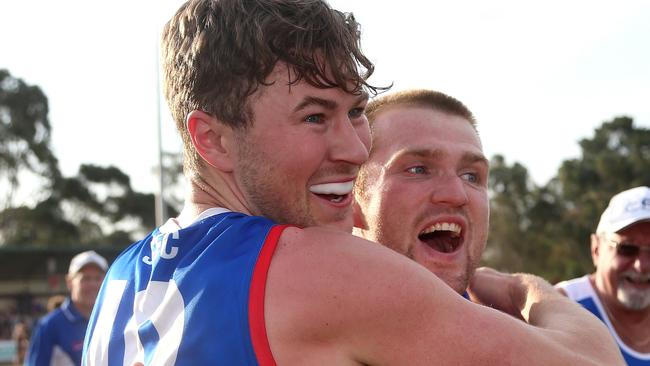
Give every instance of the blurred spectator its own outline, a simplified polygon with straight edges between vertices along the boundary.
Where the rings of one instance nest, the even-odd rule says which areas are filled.
[[[650,366],[650,188],[643,186],[627,190],[615,195],[602,215],[595,233],[591,235],[591,256],[596,269],[592,274],[558,284],[559,290],[593,313],[605,323],[618,343],[625,359],[630,366]]]
[[[107,260],[93,251],[86,251],[75,256],[71,261],[66,279],[66,283],[71,295],[63,301],[61,306],[40,319],[34,330],[25,362],[27,366],[44,366],[81,365],[81,360],[84,338],[89,318],[106,271],[108,267]]]
[[[20,321],[14,325],[12,335],[12,339],[16,345],[16,354],[14,360],[14,365],[22,365],[25,359],[25,357],[29,344],[30,335],[28,326],[24,322]]]

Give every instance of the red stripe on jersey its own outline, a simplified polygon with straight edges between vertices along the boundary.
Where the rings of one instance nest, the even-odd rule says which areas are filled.
[[[274,226],[270,231],[264,243],[254,269],[251,282],[248,308],[249,312],[249,323],[251,338],[255,355],[260,366],[276,366],[270,347],[266,331],[264,313],[264,307],[265,289],[268,271],[272,256],[279,240],[280,236],[287,225]]]

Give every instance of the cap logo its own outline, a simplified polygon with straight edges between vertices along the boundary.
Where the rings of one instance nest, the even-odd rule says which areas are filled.
[[[631,202],[626,205],[625,210],[626,211],[631,212],[629,211],[646,210],[650,210],[650,198],[645,198],[639,202]]]

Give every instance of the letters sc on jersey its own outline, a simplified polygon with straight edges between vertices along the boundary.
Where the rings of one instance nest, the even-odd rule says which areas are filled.
[[[136,361],[149,365],[275,365],[268,343],[264,322],[264,292],[268,267],[279,237],[286,226],[277,225],[265,218],[230,212],[223,209],[210,209],[202,214],[194,223],[185,228],[176,227],[168,231],[168,223],[150,233],[148,237],[125,250],[113,263],[106,276],[89,323],[88,334],[85,340],[83,362],[85,366],[130,365]]]

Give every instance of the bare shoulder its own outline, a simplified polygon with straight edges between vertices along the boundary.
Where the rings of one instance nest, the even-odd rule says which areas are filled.
[[[286,290],[290,285],[299,288],[306,287],[293,296],[301,296],[306,292],[313,292],[306,297],[305,301],[312,299],[322,301],[331,294],[337,293],[340,301],[357,297],[372,291],[372,287],[368,288],[368,281],[376,283],[380,281],[385,284],[389,283],[391,277],[386,272],[386,266],[398,266],[413,267],[411,263],[395,253],[377,244],[347,233],[323,228],[309,228],[305,229],[287,228],[281,237],[271,264],[270,275],[271,287],[274,279],[280,280],[276,290],[280,293]],[[400,270],[393,274],[399,276]]]
[[[267,327],[272,350],[278,364],[335,364],[339,365],[374,364],[434,364],[444,359],[456,347],[465,347],[464,339],[481,339],[481,332],[461,338],[463,326],[479,318],[484,310],[479,310],[449,288],[440,280],[425,269],[405,257],[377,244],[345,233],[319,228],[302,229],[289,228],[282,236],[270,268],[266,300]],[[439,341],[457,335],[454,342]]]
[[[287,228],[281,237],[272,262],[272,270],[281,277],[287,276],[298,277],[293,280],[296,286],[301,285],[312,287],[318,282],[318,291],[325,296],[330,291],[345,292],[346,297],[356,301],[355,297],[366,296],[374,290],[379,290],[384,297],[391,283],[401,283],[403,278],[409,278],[416,283],[413,287],[417,287],[417,277],[427,281],[438,281],[429,272],[402,256],[376,243],[357,237],[345,232],[322,228],[309,228],[305,229]],[[373,287],[370,283],[380,284],[378,288]]]
[[[307,275],[311,273],[332,272],[332,266],[337,268],[379,260],[387,254],[392,257],[391,253],[380,245],[352,235],[346,232],[325,228],[313,227],[302,229],[294,227],[289,227],[284,230],[279,240],[277,248],[273,257],[272,265],[281,272],[285,264],[291,267],[293,272],[299,269]]]
[[[545,305],[535,303],[535,318],[545,313],[542,323],[555,325],[555,329],[538,328],[499,311],[467,301],[422,266],[382,246],[345,233],[321,228],[298,229],[289,227],[282,235],[270,266],[265,297],[265,320],[270,347],[277,364],[288,365],[421,365],[444,364],[505,365],[591,364],[577,362],[587,351],[576,353],[573,347],[587,340],[575,338],[575,327],[563,333],[556,331],[569,319],[575,320],[583,315],[572,312],[567,299],[557,295]],[[548,284],[548,294],[556,293]]]

